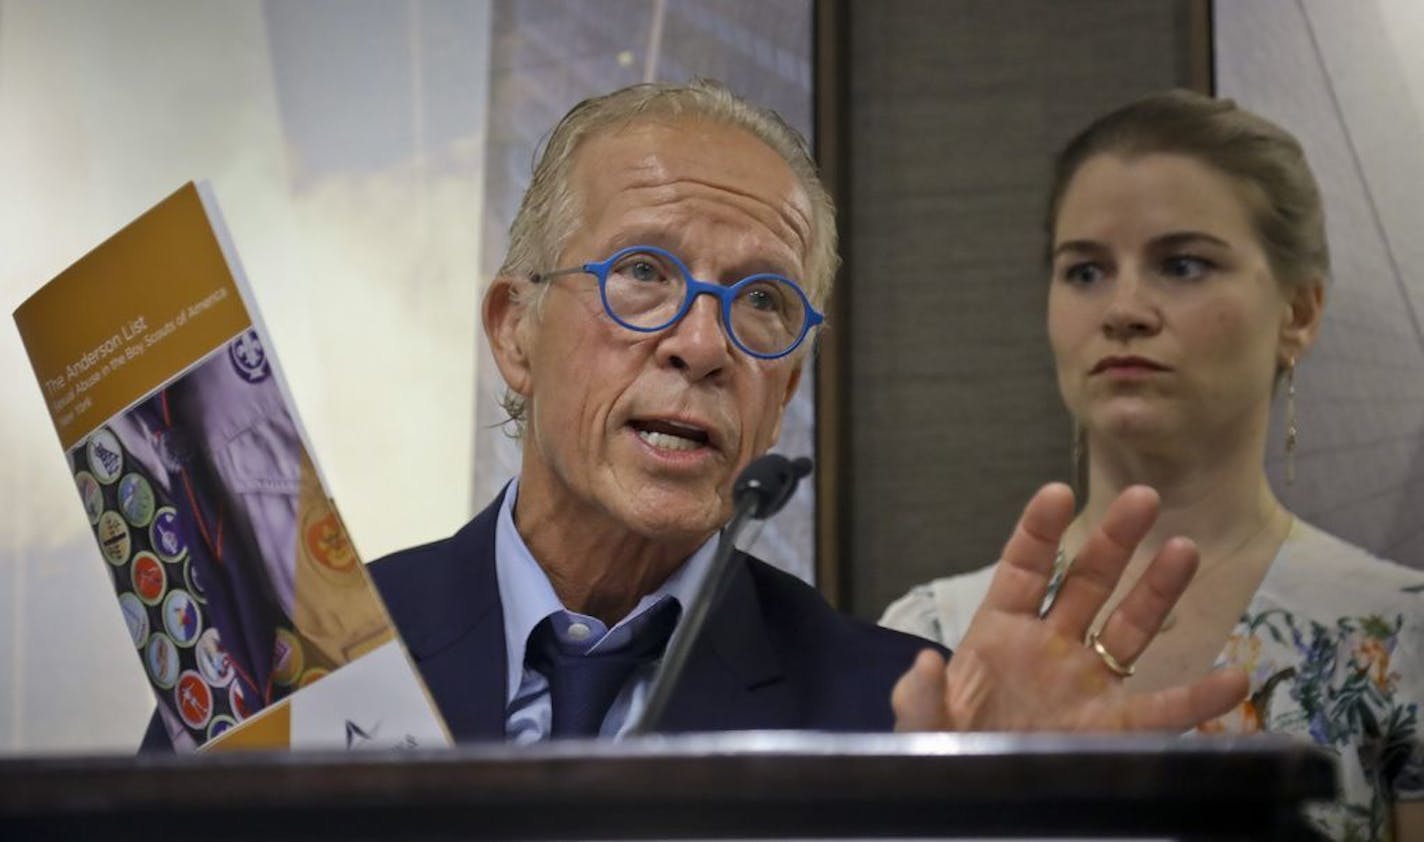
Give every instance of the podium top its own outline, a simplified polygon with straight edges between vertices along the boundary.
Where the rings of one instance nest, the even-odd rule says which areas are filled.
[[[446,751],[223,754],[184,756],[14,758],[0,761],[0,825],[25,836],[77,831],[112,838],[150,837],[184,827],[209,838],[712,838],[772,836],[1151,835],[1174,837],[1303,838],[1298,816],[1303,801],[1334,797],[1334,758],[1312,746],[1280,738],[959,734],[837,735],[791,732],[745,732],[701,735],[650,736],[616,742],[567,740],[530,746],[472,745]]]

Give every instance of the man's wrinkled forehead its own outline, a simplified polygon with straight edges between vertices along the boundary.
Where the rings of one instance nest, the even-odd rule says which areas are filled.
[[[777,151],[753,133],[737,125],[695,117],[681,118],[646,117],[601,128],[583,138],[574,150],[569,187],[580,234],[612,222],[604,216],[611,209],[651,210],[700,195],[716,194],[772,232],[804,271],[810,254],[813,225],[809,197],[793,171]],[[744,154],[721,154],[727,136],[740,136]],[[686,232],[671,232],[670,238]]]

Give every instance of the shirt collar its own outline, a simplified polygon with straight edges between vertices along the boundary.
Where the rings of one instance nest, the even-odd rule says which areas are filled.
[[[562,604],[543,570],[535,559],[515,526],[513,512],[518,492],[518,477],[507,486],[497,518],[495,536],[495,559],[499,594],[503,610],[507,665],[506,704],[515,699],[523,677],[527,640],[534,627],[550,614],[565,614],[570,619],[583,617],[569,610]],[[645,612],[666,598],[675,599],[685,610],[710,571],[718,536],[714,534],[674,571],[660,587],[641,598],[633,610],[610,631],[610,635],[641,617]]]

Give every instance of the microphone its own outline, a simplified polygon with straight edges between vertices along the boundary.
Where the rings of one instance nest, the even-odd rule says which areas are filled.
[[[755,496],[756,502],[751,516],[755,519],[766,519],[780,511],[792,496],[800,480],[811,472],[814,463],[807,457],[801,457],[791,460],[778,454],[767,454],[751,462],[734,483],[733,496],[735,501],[746,495]]]
[[[806,456],[793,459],[777,454],[768,453],[751,462],[739,475],[733,486],[733,516],[721,534],[710,569],[698,587],[669,643],[661,664],[652,682],[647,703],[636,723],[627,732],[633,735],[647,734],[656,728],[710,612],[729,581],[736,541],[748,521],[766,519],[780,511],[791,498],[800,480],[811,472],[814,462]]]

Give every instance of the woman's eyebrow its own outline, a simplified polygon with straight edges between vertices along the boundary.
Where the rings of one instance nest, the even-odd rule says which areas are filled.
[[[1103,251],[1105,247],[1100,242],[1084,239],[1066,241],[1055,246],[1051,255],[1055,257],[1064,253],[1091,253]]]
[[[1205,242],[1223,248],[1230,248],[1230,243],[1214,235],[1200,231],[1183,231],[1169,233],[1152,239],[1152,245],[1159,247],[1176,247]]]

